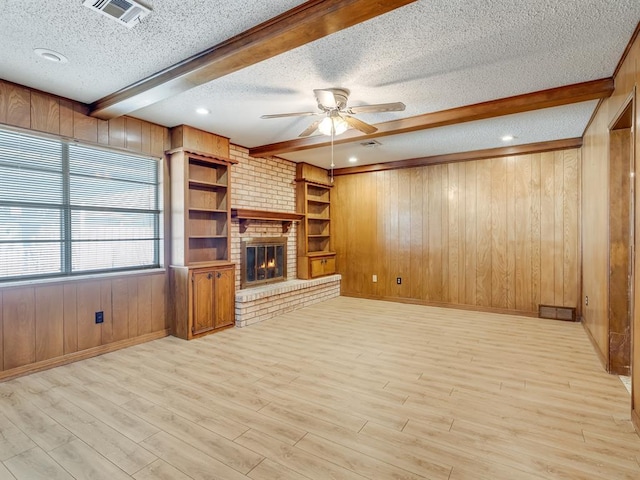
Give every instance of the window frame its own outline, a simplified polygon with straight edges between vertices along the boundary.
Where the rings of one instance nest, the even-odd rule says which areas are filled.
[[[126,274],[147,273],[164,270],[165,259],[164,250],[164,227],[165,223],[163,173],[163,158],[152,155],[121,148],[86,142],[67,137],[0,125],[0,132],[53,142],[60,143],[59,161],[61,166],[60,170],[53,169],[49,166],[21,165],[0,161],[0,166],[22,170],[60,174],[62,184],[61,203],[48,202],[0,200],[0,207],[33,208],[59,212],[60,220],[57,224],[61,233],[57,240],[37,240],[21,237],[18,241],[0,240],[0,244],[60,243],[59,271],[21,275],[0,276],[0,287],[11,286],[22,284],[46,283],[90,277],[94,278]],[[74,174],[70,168],[71,156],[69,150],[76,146],[96,152],[114,155],[123,155],[155,163],[153,182],[130,180],[134,183],[149,185],[153,187],[152,202],[155,208],[111,207],[71,204],[71,185],[73,176],[99,179],[100,175]],[[138,241],[151,242],[153,246],[152,263],[144,265],[138,265],[109,268],[73,269],[73,246],[88,241],[73,239],[72,213],[81,211],[144,214],[152,215],[153,237],[111,238],[91,240],[96,242],[115,243],[121,241]],[[129,180],[117,179],[123,182],[129,182]]]

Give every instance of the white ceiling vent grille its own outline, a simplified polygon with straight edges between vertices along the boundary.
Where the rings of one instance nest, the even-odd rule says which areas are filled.
[[[132,0],[84,0],[83,5],[104,15],[114,20],[128,28],[132,28],[140,22],[142,18],[146,17],[152,10]]]

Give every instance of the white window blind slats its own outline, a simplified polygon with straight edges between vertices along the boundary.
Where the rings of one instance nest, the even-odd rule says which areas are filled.
[[[87,206],[107,208],[124,208],[144,210],[157,210],[155,191],[157,187],[153,185],[141,184],[103,178],[78,177],[71,175],[70,203],[74,206]]]
[[[53,140],[40,138],[7,131],[0,132],[0,165],[13,166],[29,169],[34,169],[54,171],[61,171],[62,167],[61,142]]]
[[[77,145],[69,145],[69,155],[70,171],[72,175],[81,175],[139,182],[154,185],[157,183],[157,168],[145,158],[136,157],[115,152],[111,152],[103,150],[98,158],[96,158],[95,149]]]
[[[115,270],[154,264],[154,240],[126,240],[117,242],[111,241],[83,242],[72,242],[72,267],[75,272],[86,272],[104,270]]]
[[[71,211],[72,240],[77,241],[140,239],[157,240],[159,235],[156,229],[156,215],[148,213],[106,212],[82,211]]]
[[[39,241],[61,241],[62,232],[61,225],[61,209],[34,208],[27,207],[5,206],[0,206],[0,242],[5,242],[28,241],[32,242]]]
[[[63,196],[62,173],[57,173],[46,171],[24,170],[17,167],[10,167],[0,166],[0,201],[22,203],[52,204],[59,205],[63,203]]]

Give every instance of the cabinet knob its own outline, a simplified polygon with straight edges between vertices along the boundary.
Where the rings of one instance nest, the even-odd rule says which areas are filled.
[[[209,273],[208,273],[207,277],[208,279],[212,279],[213,278],[213,274],[211,272]]]
[[[221,272],[217,272],[216,276],[218,277],[216,278],[221,278],[222,275]]]

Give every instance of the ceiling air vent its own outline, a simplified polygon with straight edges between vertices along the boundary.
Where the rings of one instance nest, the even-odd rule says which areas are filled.
[[[376,147],[381,145],[381,143],[375,140],[368,140],[370,141],[363,142],[362,141],[361,146],[365,147],[370,148]]]
[[[132,0],[84,0],[83,5],[108,17],[129,28],[132,28],[139,23],[141,19],[147,16],[152,10]]]

